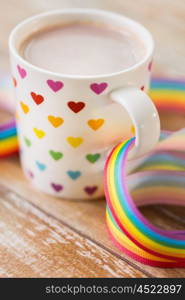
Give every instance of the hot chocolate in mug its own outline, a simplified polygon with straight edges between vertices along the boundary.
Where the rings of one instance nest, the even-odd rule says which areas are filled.
[[[103,171],[106,158],[112,147],[123,139],[131,137],[134,129],[136,137],[135,145],[131,152],[130,159],[141,156],[152,148],[158,141],[160,129],[159,117],[154,105],[146,93],[149,85],[153,51],[153,40],[149,32],[141,25],[121,15],[105,11],[89,9],[68,9],[44,13],[30,18],[17,25],[11,34],[9,42],[13,80],[14,82],[17,105],[17,122],[21,162],[24,171],[35,187],[44,192],[65,198],[80,199],[98,198],[104,195],[103,186]],[[93,69],[91,72],[91,61],[85,65],[88,74],[81,74],[79,67],[79,74],[64,73],[35,65],[25,58],[20,51],[20,46],[29,36],[49,26],[58,26],[58,24],[78,24],[78,22],[86,24],[95,24],[99,26],[129,30],[142,42],[145,50],[140,59],[132,65],[114,72],[100,72],[93,75]],[[100,53],[99,65],[106,64],[106,53]],[[95,43],[93,52],[100,45]],[[111,61],[114,68],[114,56]],[[48,47],[54,47],[51,42]],[[73,71],[73,64],[69,66]],[[92,61],[94,59],[92,51]],[[62,57],[66,65],[66,60]]]

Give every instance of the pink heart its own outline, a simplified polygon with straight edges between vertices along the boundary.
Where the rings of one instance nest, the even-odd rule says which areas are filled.
[[[59,191],[63,190],[63,186],[59,184],[51,183],[52,188],[57,192],[61,192]]]
[[[94,194],[98,187],[96,186],[86,186],[84,189],[87,194],[90,195]]]
[[[49,79],[48,81],[47,79],[47,83],[50,88],[55,92],[56,92],[63,88],[64,85],[63,82],[59,81],[54,81]]]
[[[97,94],[101,94],[107,87],[109,85],[105,82],[100,83],[99,84],[97,83],[92,83],[90,86],[91,90]]]
[[[27,173],[30,178],[34,178],[34,175],[32,171],[28,170],[27,169]]]
[[[27,73],[25,69],[20,67],[21,66],[17,65],[17,68],[20,75],[22,79],[26,77]]]

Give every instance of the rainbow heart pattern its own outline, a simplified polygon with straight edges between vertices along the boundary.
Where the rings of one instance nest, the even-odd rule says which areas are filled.
[[[83,138],[81,137],[74,137],[70,136],[67,138],[67,142],[70,143],[68,144],[74,148],[76,148],[80,146],[83,142]]]
[[[78,179],[81,175],[81,172],[79,171],[74,171],[71,170],[67,171],[68,176],[73,180],[74,180]]]
[[[84,190],[86,193],[87,194],[91,196],[92,195],[95,193],[98,187],[96,186],[86,186],[84,189]]]
[[[90,86],[91,90],[96,94],[98,95],[104,92],[104,91],[108,86],[109,85],[105,82],[101,82],[103,83],[92,83]]]
[[[29,108],[25,103],[21,101],[20,103],[22,110],[25,114],[29,113]]]
[[[30,139],[29,139],[26,137],[24,137],[24,141],[27,147],[30,147],[31,146],[31,142]]]
[[[33,128],[33,130],[35,134],[37,137],[37,138],[41,139],[45,136],[45,132],[43,130],[35,128]]]
[[[98,153],[94,154],[87,154],[86,157],[87,161],[93,164],[94,163],[99,159],[101,155]]]
[[[44,171],[46,169],[46,165],[38,161],[36,161],[36,164],[38,168],[40,171]]]
[[[12,79],[14,87],[18,90],[24,87],[24,83],[28,83],[25,89],[29,88],[27,97],[19,99],[19,123],[29,120],[25,127],[27,131],[23,137],[23,158],[25,152],[28,153],[28,160],[32,162],[25,169],[29,170],[29,177],[33,180],[42,180],[38,176],[45,176],[50,179],[48,185],[51,193],[62,195],[63,191],[68,190],[70,185],[73,190],[73,184],[77,184],[81,192],[84,197],[95,197],[99,195],[100,188],[101,184],[97,185],[97,180],[88,182],[85,177],[93,170],[99,167],[99,161],[103,162],[104,156],[96,147],[92,152],[88,147],[89,139],[96,141],[96,136],[100,133],[104,133],[108,120],[99,115],[91,114],[94,103],[101,102],[103,96],[107,94],[112,88],[109,83],[102,80],[88,81],[84,81],[84,95],[87,95],[87,99],[83,97],[75,98],[71,98],[71,88],[68,84],[68,81],[64,82],[55,78],[48,78],[43,75],[41,82],[34,78],[33,74],[22,65],[16,64],[16,72]],[[61,174],[62,182],[53,176],[56,170]],[[152,62],[149,62],[146,67],[146,73],[151,70]],[[32,111],[37,117],[37,122],[32,123]],[[63,110],[57,110],[56,101],[61,105]],[[140,88],[144,91],[144,83],[141,83]],[[30,85],[35,80],[35,86]],[[48,104],[51,109],[46,108]],[[32,157],[32,152],[34,155],[34,160]],[[25,93],[19,93],[21,96]],[[70,155],[72,156],[71,162]]]
[[[47,83],[48,85],[52,91],[56,92],[60,91],[63,87],[64,85],[62,81],[56,81],[49,79],[48,78]]]
[[[48,118],[49,123],[50,122],[53,127],[57,128],[63,124],[64,122],[63,118],[52,116],[54,115],[49,115]]]
[[[63,186],[60,184],[55,183],[51,183],[51,186],[54,191],[58,193],[63,190]]]
[[[34,93],[36,92],[31,92],[30,94],[32,98],[35,103],[35,104],[39,105],[44,101],[44,97],[42,95],[38,94]]]
[[[72,112],[73,111],[75,113],[79,113],[82,109],[83,111],[84,106],[85,108],[85,103],[83,102],[79,102],[69,101],[68,104],[68,106]]]
[[[51,97],[62,95],[63,91],[65,94],[66,85],[63,81],[52,78],[49,78],[41,83],[41,88],[45,85],[45,93],[37,84],[37,88],[30,89],[27,99],[20,99],[19,104],[20,109],[19,114],[19,121],[22,121],[21,113],[24,117],[24,122],[28,115],[31,120],[32,111],[39,111],[41,108],[41,117],[43,122],[33,124],[29,134],[23,137],[23,141],[27,151],[34,151],[32,145],[34,146],[38,143],[46,142],[47,146],[47,134],[48,130],[52,133],[54,138],[62,136],[61,149],[55,149],[54,145],[50,144],[50,149],[41,144],[42,152],[38,151],[38,159],[34,160],[32,167],[27,168],[29,174],[34,174],[34,176],[29,175],[30,179],[35,180],[39,174],[44,174],[46,172],[50,172],[50,166],[56,167],[61,166],[61,172],[64,173],[64,182],[50,182],[50,190],[57,194],[61,193],[65,188],[65,180],[69,180],[73,185],[73,182],[80,182],[85,173],[78,168],[71,168],[63,170],[63,163],[65,163],[65,159],[70,159],[65,157],[65,153],[62,146],[64,143],[70,152],[75,154],[76,149],[81,151],[86,141],[82,134],[70,134],[63,138],[63,128],[71,128],[70,119],[73,118],[78,121],[84,114],[88,113],[88,102],[81,99],[67,99],[63,103],[66,108],[62,114],[51,110],[47,115],[44,113],[45,107],[49,101],[53,101]],[[96,134],[99,130],[103,130],[105,121],[101,116],[84,120],[84,126],[89,134]],[[22,65],[16,65],[18,75],[12,77],[14,87],[19,87],[27,81],[31,75]],[[108,82],[92,82],[86,86],[91,96],[101,96],[108,88]],[[101,156],[101,153],[87,153],[89,152],[83,154],[81,159],[88,168],[97,163]],[[93,185],[93,181],[91,186],[91,184],[82,187],[82,191],[86,196],[91,197],[95,195],[98,190],[98,185]],[[42,154],[43,152],[43,157],[48,157],[44,162],[42,158]],[[70,118],[66,119],[66,114],[69,114]],[[63,101],[62,97],[59,101]],[[36,153],[33,157],[37,157]],[[30,161],[32,158],[30,155]]]
[[[63,153],[51,150],[49,150],[49,153],[52,158],[56,161],[60,160],[63,156]]]
[[[13,86],[16,87],[17,85],[17,81],[15,77],[12,77]]]
[[[19,65],[17,65],[17,69],[19,74],[22,79],[24,79],[27,75],[27,74],[26,70]]]
[[[90,120],[87,122],[89,127],[94,130],[98,130],[104,123],[104,119],[99,119],[93,120],[94,119]]]

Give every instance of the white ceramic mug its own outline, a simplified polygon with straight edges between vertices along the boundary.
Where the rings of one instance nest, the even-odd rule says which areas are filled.
[[[150,150],[158,140],[160,128],[159,118],[154,105],[146,94],[149,83],[153,49],[153,41],[149,32],[141,25],[123,16],[113,13],[99,10],[87,9],[67,9],[69,10],[53,11],[35,16],[24,21],[12,31],[9,42],[12,70],[14,81],[17,104],[17,120],[22,164],[24,171],[36,187],[44,192],[65,198],[80,199],[96,198],[103,195],[103,168],[108,153],[115,144],[125,138],[133,136],[133,126],[135,127],[136,143],[132,151],[132,157],[140,156]],[[143,42],[146,48],[146,53],[144,58],[132,67],[119,72],[94,76],[76,76],[57,73],[42,69],[31,64],[21,57],[18,51],[20,43],[34,31],[46,26],[63,22],[69,22],[81,20],[95,21],[104,24],[114,24],[120,27],[125,25],[132,29]]]

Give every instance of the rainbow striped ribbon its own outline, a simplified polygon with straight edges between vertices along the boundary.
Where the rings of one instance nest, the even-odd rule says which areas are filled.
[[[11,154],[18,152],[18,142],[17,138],[16,125],[14,120],[10,121],[10,122],[0,125],[0,158],[3,157],[5,157]]]
[[[173,231],[160,229],[150,223],[141,213],[137,207],[139,205],[162,203],[171,204],[185,205],[185,128],[176,133],[165,132],[161,132],[161,140],[154,153],[144,158],[141,162],[130,175],[126,175],[127,161],[127,156],[130,149],[134,144],[135,139],[134,137],[121,143],[114,148],[110,154],[105,167],[104,185],[107,204],[106,216],[108,229],[112,239],[118,248],[129,256],[138,261],[148,265],[160,267],[185,267],[185,230],[179,230]],[[172,110],[178,112],[184,110],[185,104],[185,82],[172,80],[157,79],[152,81],[152,88],[150,94],[159,109]]]
[[[18,142],[17,137],[16,124],[14,119],[11,120],[3,124],[0,124],[0,158],[8,156],[18,152]],[[12,101],[12,95],[11,90],[12,92],[12,86],[11,82],[10,77],[3,74],[0,74],[0,109],[7,111],[13,112]]]

